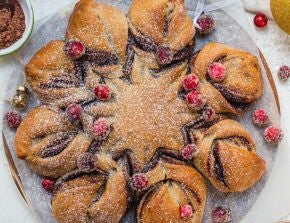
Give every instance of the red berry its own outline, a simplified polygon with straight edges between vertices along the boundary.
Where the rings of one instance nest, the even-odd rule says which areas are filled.
[[[104,118],[100,118],[94,122],[91,130],[94,137],[99,140],[103,140],[109,135],[110,131],[110,125],[106,119]]]
[[[181,151],[181,155],[184,159],[189,160],[193,159],[196,156],[197,152],[197,146],[194,144],[189,144],[185,146],[184,146]]]
[[[184,79],[183,82],[183,86],[185,90],[190,91],[195,90],[197,89],[199,84],[199,80],[197,76],[194,74],[189,74],[191,75],[187,75]]]
[[[76,121],[81,120],[82,116],[83,110],[81,106],[77,104],[72,104],[68,106],[66,110],[66,113],[68,116],[72,121]]]
[[[208,34],[212,32],[215,28],[215,21],[213,17],[211,15],[207,14],[205,14],[201,15],[197,20],[197,24],[201,27],[197,29],[200,33],[201,34]]]
[[[281,67],[280,68],[278,72],[278,75],[280,79],[286,81],[290,76],[290,67],[289,67],[286,65],[285,65]]]
[[[85,152],[87,153],[84,153],[79,156],[78,155],[77,162],[77,167],[82,170],[85,171],[89,171],[93,169],[94,169],[95,165],[95,156],[91,153]]]
[[[157,48],[156,53],[156,59],[159,64],[163,65],[170,64],[172,62],[173,58],[173,53],[171,49],[167,46],[161,46]]]
[[[264,109],[258,109],[254,111],[253,116],[253,123],[258,126],[261,127],[267,125],[269,122],[269,117],[267,113]]]
[[[104,101],[108,101],[111,97],[111,90],[109,86],[105,84],[101,84],[97,85],[94,89],[94,93],[97,99]]]
[[[264,132],[264,137],[266,141],[267,142],[271,144],[276,144],[280,142],[282,140],[283,136],[283,132],[281,128],[274,126],[270,126],[266,128]]]
[[[85,49],[84,45],[80,42],[72,40],[67,42],[66,42],[64,46],[64,50],[65,54],[73,60],[79,59],[81,57],[85,54]]]
[[[44,178],[44,180],[43,178],[41,182],[43,189],[44,189],[49,192],[52,192],[54,188],[54,181],[50,179]]]
[[[263,13],[259,12],[261,13],[257,13],[254,18],[254,20],[253,20],[255,25],[257,26],[255,27],[261,28],[265,27],[267,25],[268,21],[268,20],[267,16]]]
[[[141,173],[137,173],[133,175],[131,181],[131,186],[134,190],[139,191],[143,191],[147,189],[149,185],[149,180],[145,174]]]
[[[220,81],[224,80],[226,74],[226,70],[225,66],[221,63],[215,62],[213,63],[209,66],[208,71],[209,76],[213,81],[218,82],[222,82]]]
[[[191,205],[187,204],[180,206],[180,215],[183,220],[186,220],[192,217],[193,215],[193,210]]]
[[[212,219],[214,223],[227,223],[232,221],[231,213],[230,209],[221,207],[219,207],[215,208],[212,212]]]
[[[188,94],[187,94],[186,98],[188,105],[192,108],[196,110],[200,110],[204,107],[206,102],[205,101],[205,100],[199,91],[195,90],[192,91]]]
[[[6,119],[7,125],[11,128],[18,128],[19,124],[20,126],[21,120],[21,116],[17,113],[19,112],[13,111],[9,111],[11,112],[7,112],[5,116],[5,121]]]
[[[213,120],[216,114],[214,109],[209,105],[207,105],[203,108],[202,113],[202,115],[205,122],[209,122]]]

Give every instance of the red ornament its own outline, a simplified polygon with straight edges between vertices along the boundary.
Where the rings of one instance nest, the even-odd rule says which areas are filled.
[[[181,155],[184,159],[189,160],[193,159],[196,156],[197,152],[197,146],[194,144],[189,144],[185,146],[184,146],[181,151]]]
[[[200,110],[204,107],[206,102],[205,100],[199,91],[195,90],[191,91],[186,97],[186,100],[189,106],[195,110]]]
[[[202,113],[202,115],[205,122],[209,122],[213,120],[216,114],[214,109],[209,105],[207,105],[203,108]]]
[[[199,84],[199,80],[197,76],[194,74],[189,74],[191,75],[187,75],[184,79],[183,82],[183,86],[186,91],[190,91],[195,90],[197,89]]]
[[[20,126],[21,120],[21,116],[17,113],[19,112],[13,111],[9,111],[11,112],[7,112],[5,116],[5,121],[6,119],[7,125],[11,128],[18,128],[19,124]]]
[[[215,62],[213,63],[209,66],[208,71],[209,76],[213,81],[218,82],[222,82],[220,81],[224,80],[226,74],[226,70],[225,66],[221,63]]]
[[[180,206],[180,215],[183,220],[186,220],[192,217],[193,215],[193,210],[191,205],[187,204]]]
[[[110,125],[106,119],[104,118],[100,118],[94,122],[91,130],[94,137],[99,140],[103,140],[109,135],[110,131]]]
[[[264,109],[258,109],[254,111],[253,116],[253,123],[258,126],[261,127],[267,125],[269,122],[269,117],[267,113]]]
[[[231,213],[230,209],[221,207],[219,207],[215,208],[212,212],[212,219],[214,223],[228,223],[232,221]]]
[[[104,101],[108,101],[111,97],[111,90],[109,86],[105,84],[101,84],[97,85],[94,89],[94,93],[97,99]]]
[[[54,181],[50,179],[44,178],[44,180],[43,178],[41,182],[43,189],[44,189],[49,192],[52,192],[54,188]]]
[[[257,26],[256,27],[260,28],[264,28],[267,24],[268,23],[268,19],[266,15],[263,13],[260,12],[256,14],[253,21],[255,22],[253,23]]]
[[[91,153],[85,152],[87,153],[84,153],[79,156],[78,155],[77,162],[77,167],[81,170],[85,171],[89,171],[93,169],[94,169],[95,165],[95,161],[96,157]]]
[[[80,42],[72,40],[67,42],[66,43],[64,46],[64,50],[65,54],[73,60],[79,59],[81,57],[85,54],[85,49],[84,45]]]
[[[162,65],[166,65],[171,63],[173,59],[173,53],[171,49],[167,46],[161,46],[157,48],[156,53],[156,59],[158,63]]]
[[[280,79],[286,81],[290,76],[290,67],[286,65],[285,65],[281,67],[280,68],[278,72],[278,75]]]
[[[133,175],[131,181],[131,186],[134,190],[139,191],[143,191],[147,189],[149,185],[149,180],[145,174],[141,173],[137,173]]]
[[[283,136],[283,132],[281,128],[274,126],[270,126],[265,129],[264,134],[265,141],[271,144],[277,144],[282,140]]]
[[[213,17],[214,16],[212,16],[208,14],[205,14],[201,15],[197,20],[197,24],[201,27],[197,29],[199,30],[198,31],[202,34],[208,34],[212,32],[215,28],[215,21]]]
[[[82,116],[83,110],[81,106],[77,104],[72,104],[68,106],[66,110],[66,114],[68,115],[69,119],[71,119],[73,121],[77,121],[81,120]]]

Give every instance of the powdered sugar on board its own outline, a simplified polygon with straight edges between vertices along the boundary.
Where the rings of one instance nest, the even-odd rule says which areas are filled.
[[[239,222],[250,209],[257,198],[265,183],[269,175],[277,150],[263,141],[263,130],[257,127],[252,124],[252,112],[258,108],[263,108],[267,109],[272,123],[279,124],[279,114],[276,106],[274,97],[264,69],[263,68],[264,90],[264,94],[262,98],[251,106],[244,116],[240,117],[239,120],[252,135],[257,147],[257,152],[266,160],[267,166],[267,173],[259,183],[248,191],[241,193],[222,194],[215,189],[206,181],[208,187],[207,202],[203,222],[211,222],[211,213],[212,209],[218,206],[224,206],[231,209],[233,217],[233,222]],[[16,158],[13,146],[15,132],[6,127],[5,132],[12,154],[28,196],[31,206],[43,222],[56,222],[51,214],[50,199],[50,194],[43,190],[41,186],[41,179],[32,172],[26,162]],[[216,21],[216,29],[212,34],[205,37],[201,37],[197,35],[195,51],[200,50],[205,43],[213,41],[224,43],[240,49],[245,50],[250,52],[258,57],[258,50],[251,38],[234,20],[222,11],[217,11],[212,13]],[[54,39],[63,39],[65,34],[66,25],[73,6],[73,4],[70,9],[66,9],[50,18],[44,25],[32,38],[27,46],[21,52],[20,57],[24,64],[28,63],[33,54],[46,43]],[[18,85],[23,83],[23,76],[20,71],[24,67],[16,61],[13,77],[9,83],[7,90],[7,99],[11,97]],[[127,11],[132,1],[102,1]],[[29,103],[29,111],[39,103],[34,95]],[[132,217],[128,216],[126,222],[133,222]],[[10,106],[6,105],[4,111],[11,110]],[[188,12],[193,18],[194,12]],[[260,60],[261,67],[263,66]]]

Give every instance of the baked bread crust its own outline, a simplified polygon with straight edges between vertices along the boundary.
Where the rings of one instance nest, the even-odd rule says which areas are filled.
[[[230,113],[240,114],[244,112],[248,105],[261,97],[263,92],[263,82],[261,72],[257,58],[247,52],[236,49],[220,43],[208,43],[194,58],[191,65],[191,70],[200,78],[200,90],[209,102],[216,112],[221,113],[229,112]],[[208,67],[214,62],[218,62],[223,64],[226,69],[226,76],[224,80],[218,83],[211,80],[208,76]]]
[[[41,100],[47,103],[53,104],[60,107],[65,107],[72,103],[76,103],[84,101],[93,99],[94,97],[93,93],[81,86],[81,81],[79,78],[78,70],[75,63],[68,58],[65,54],[63,49],[66,42],[59,40],[53,40],[46,45],[37,52],[32,58],[25,68],[27,81],[33,90],[38,96]]]
[[[128,14],[130,31],[134,40],[138,43],[133,49],[143,62],[150,68],[158,69],[160,66],[156,60],[155,55],[157,48],[161,46],[168,46],[173,52],[173,61],[182,60],[186,59],[189,53],[185,51],[191,51],[194,46],[195,29],[190,18],[187,14],[183,0],[176,0],[172,1],[166,0],[159,1],[151,0],[134,0]]]
[[[250,135],[240,124],[225,117],[223,113],[241,114],[248,105],[262,96],[263,84],[257,59],[248,53],[217,43],[209,43],[189,61],[193,52],[195,31],[191,19],[186,12],[183,0],[137,0],[133,1],[128,17],[118,9],[90,0],[80,0],[76,5],[69,21],[66,36],[68,42],[56,40],[50,42],[36,53],[26,67],[27,80],[33,90],[43,102],[51,106],[41,106],[28,113],[16,132],[15,143],[16,153],[19,158],[27,160],[33,171],[42,176],[58,179],[55,185],[52,201],[52,210],[55,217],[60,223],[91,222],[120,222],[133,201],[137,206],[137,222],[201,222],[206,198],[206,187],[201,176],[195,167],[212,183],[217,190],[224,192],[241,192],[251,187],[261,178],[265,171],[265,161],[255,153],[255,145]],[[199,90],[207,102],[201,110],[194,110],[187,97],[189,93],[184,85],[185,77],[189,77],[192,70],[199,78]],[[214,62],[220,62],[226,69],[226,79],[217,83],[208,78],[208,66]],[[86,49],[78,58],[65,51],[65,44],[79,41]],[[196,144],[198,152],[194,158],[184,157],[183,150],[188,144]],[[66,108],[73,103],[77,104],[81,114],[77,121],[73,119]],[[180,209],[181,205],[190,205],[193,213],[188,219],[184,219]],[[109,91],[107,99],[101,98],[95,91],[95,87],[101,87]],[[205,111],[214,107],[216,115],[207,119]],[[161,61],[157,52],[162,53],[166,60]],[[138,173],[144,181],[138,182]],[[137,187],[132,184],[135,178]]]
[[[89,50],[94,51],[98,51],[105,52],[115,54],[124,64],[125,60],[126,49],[128,37],[128,25],[126,15],[121,11],[116,8],[91,0],[80,0],[76,5],[72,14],[69,21],[67,29],[66,38],[70,40],[76,40],[82,42]]]
[[[101,170],[102,166],[99,165],[97,169],[88,172],[84,172],[79,170],[70,173],[59,179],[56,183],[54,193],[52,200],[52,211],[54,216],[60,223],[93,222],[116,223],[120,222],[127,209],[128,201],[128,196],[125,176],[122,169],[122,164],[120,165],[107,156],[98,156],[99,163],[106,162],[107,166]]]
[[[253,186],[264,175],[266,168],[265,162],[258,154],[257,156],[255,145],[249,133],[237,122],[229,119],[225,119],[215,124],[207,129],[200,132],[197,129],[195,133],[198,139],[197,145],[198,149],[198,155],[194,160],[194,164],[197,168],[214,186],[217,190],[224,192],[241,192]]]
[[[41,106],[31,111],[21,123],[16,132],[14,145],[15,147],[17,156],[22,159],[26,159],[33,171],[42,176],[57,178],[73,170],[77,167],[77,157],[88,149],[92,141],[92,138],[84,132],[79,132],[69,121],[67,117],[58,109],[46,106]]]
[[[158,222],[162,223],[171,222],[189,222],[196,223],[201,222],[206,198],[206,187],[201,176],[197,171],[181,162],[174,163],[174,161],[168,162],[160,159],[157,165],[144,174],[149,178],[149,188],[142,197],[137,209],[137,223],[143,223]],[[180,207],[189,203],[193,210],[193,217],[189,219],[183,219],[180,215]]]

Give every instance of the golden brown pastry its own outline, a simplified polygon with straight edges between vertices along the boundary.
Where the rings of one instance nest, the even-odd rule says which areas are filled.
[[[54,193],[51,204],[52,204],[52,213],[59,223],[82,223],[87,222],[112,223],[116,223],[120,222],[127,209],[128,199],[128,194],[126,188],[126,180],[122,169],[123,167],[107,156],[99,156],[97,162],[104,162],[108,165],[104,166],[97,165],[99,168],[93,169],[90,171],[85,171],[79,170],[69,173],[58,180],[55,185]]]
[[[110,6],[90,0],[80,0],[76,5],[69,21],[66,34],[66,41],[56,40],[50,42],[36,53],[26,67],[27,80],[33,90],[41,100],[50,105],[37,107],[29,113],[17,130],[15,140],[16,153],[19,158],[27,160],[33,171],[39,175],[58,179],[55,184],[52,202],[52,213],[59,223],[105,222],[110,223],[120,222],[134,203],[138,223],[165,222],[188,222],[201,223],[206,199],[206,188],[202,176],[197,172],[196,168],[221,192],[239,192],[250,188],[261,178],[265,171],[265,161],[256,154],[254,143],[249,134],[240,124],[225,117],[223,113],[239,114],[251,103],[258,99],[262,94],[263,86],[260,69],[256,58],[250,54],[218,43],[209,43],[189,62],[193,50],[195,30],[185,8],[183,0],[133,0],[127,19],[123,12]],[[190,73],[190,68],[198,77]],[[218,65],[212,69],[213,64]]]
[[[256,147],[249,133],[237,122],[229,119],[225,119],[206,129],[200,130],[194,130],[194,135],[198,138],[197,142],[198,152],[196,158],[194,158],[194,163],[197,168],[219,191],[226,192],[242,192],[256,184],[264,174],[266,169],[265,162],[256,152]]]
[[[91,100],[95,98],[93,93],[89,90],[82,86],[81,74],[75,63],[66,56],[63,49],[66,42],[59,40],[55,40],[50,42],[35,54],[25,68],[27,81],[33,90],[38,96],[42,100],[47,103],[52,103],[60,107],[64,107],[72,103],[76,103]]]
[[[19,127],[16,133],[14,146],[15,146],[17,156],[22,159],[26,159],[34,172],[35,172],[39,175],[56,178],[61,176],[73,170],[77,167],[77,157],[84,152],[88,150],[93,140],[91,136],[84,132],[78,130],[75,126],[71,124],[66,115],[58,109],[46,106],[42,106],[36,108],[30,112],[28,114]]]
[[[134,51],[149,68],[158,68],[161,66],[169,64],[175,61],[185,60],[190,55],[194,45],[195,28],[193,27],[192,20],[187,14],[183,0],[176,0],[172,1],[166,0],[159,1],[153,0],[134,0],[129,11],[128,17],[130,32],[132,37],[136,43],[134,46]]]
[[[220,43],[208,43],[195,57],[191,65],[192,71],[200,78],[200,90],[209,103],[215,110],[218,113],[226,113],[226,112],[238,114],[243,113],[249,104],[260,98],[263,92],[263,82],[261,72],[258,61],[256,57],[247,52],[241,51]],[[225,77],[223,80],[219,81],[212,80],[209,76],[209,67],[216,62],[222,64],[225,69]]]
[[[128,25],[126,15],[121,11],[116,8],[91,0],[80,0],[75,6],[74,10],[69,20],[66,36],[67,40],[78,40],[86,46],[86,54],[84,59],[93,62],[93,64],[95,71],[108,74],[113,71],[120,70],[125,62],[126,51],[128,36]]]
[[[148,178],[149,183],[147,189],[141,199],[137,209],[137,222],[141,223],[161,222],[159,223],[176,222],[186,222],[197,223],[201,222],[206,198],[206,188],[202,177],[197,171],[181,162],[172,160],[168,162],[165,160],[160,159],[156,165],[148,171],[144,173],[144,177]],[[183,213],[186,205],[192,213],[188,213],[188,210]]]

